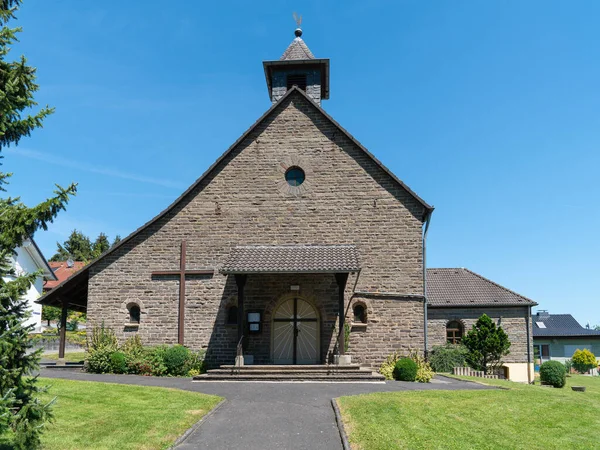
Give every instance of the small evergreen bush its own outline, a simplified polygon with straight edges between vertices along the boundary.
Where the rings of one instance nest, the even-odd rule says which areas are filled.
[[[591,369],[596,368],[598,364],[597,363],[596,358],[592,352],[586,349],[581,350],[577,349],[572,357],[572,365],[578,372],[582,374],[587,373]]]
[[[431,367],[429,363],[415,350],[410,352],[410,359],[414,361],[417,366],[416,381],[422,383],[429,383],[434,376],[434,372]]]
[[[541,365],[540,370],[540,378],[541,382],[545,384],[549,384],[557,388],[561,388],[565,386],[566,382],[566,372],[564,364],[563,364],[558,361],[547,361]]]
[[[112,363],[111,356],[114,352],[114,349],[105,347],[107,348],[99,348],[88,352],[86,362],[87,371],[93,373],[97,373],[101,374],[106,373],[112,373]]]
[[[412,359],[408,358],[402,358],[395,364],[394,374],[394,378],[401,381],[416,381],[417,372],[418,368],[416,363]]]
[[[397,361],[400,359],[400,355],[396,352],[394,352],[386,358],[386,359],[382,364],[379,369],[379,373],[384,376],[388,380],[394,380],[394,372]]]
[[[174,376],[182,376],[187,374],[186,363],[190,355],[190,351],[185,347],[181,345],[174,345],[174,346],[167,348],[164,355],[164,363],[167,369],[167,374]]]
[[[570,359],[566,359],[568,360],[565,360],[564,364],[567,375],[567,376],[571,376],[567,374],[569,374],[571,373],[573,366],[572,360]]]
[[[122,374],[127,372],[127,363],[125,353],[118,351],[114,352],[110,355],[112,372],[118,374]]]
[[[467,348],[460,344],[453,344],[449,343],[442,346],[434,346],[429,357],[429,363],[434,371],[440,373],[451,373],[454,367],[463,367],[467,366],[466,359],[468,352]]]

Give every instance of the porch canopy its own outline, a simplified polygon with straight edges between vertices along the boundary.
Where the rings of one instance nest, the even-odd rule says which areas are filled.
[[[234,247],[220,272],[226,275],[234,275],[238,291],[238,357],[242,356],[243,341],[245,330],[244,299],[244,289],[248,274],[288,274],[297,273],[320,274],[326,273],[335,275],[338,287],[339,321],[338,344],[343,339],[345,315],[344,310],[344,292],[349,273],[360,272],[359,254],[355,245],[260,245],[238,246]],[[345,350],[343,345],[338,345],[340,355],[344,354]]]
[[[294,273],[348,273],[360,271],[360,266],[357,247],[353,245],[340,245],[260,245],[238,246],[233,248],[227,260],[220,271],[224,274],[261,274]]]

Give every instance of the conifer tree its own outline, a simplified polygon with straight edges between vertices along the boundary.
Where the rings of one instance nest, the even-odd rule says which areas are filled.
[[[509,340],[508,336],[501,326],[497,326],[491,318],[484,313],[477,321],[461,342],[468,350],[466,358],[470,366],[476,370],[480,370],[487,374],[490,369],[493,371],[500,367],[502,357],[508,355],[511,344]]]
[[[44,229],[66,205],[69,199],[77,191],[74,183],[66,188],[57,186],[53,197],[31,208],[23,204],[18,197],[6,197],[2,194],[11,174],[0,171],[0,435],[9,433],[14,443],[13,447],[20,449],[34,449],[40,447],[40,436],[44,423],[51,415],[50,406],[41,402],[37,395],[44,390],[38,384],[37,377],[31,376],[39,366],[40,352],[27,353],[31,346],[27,338],[34,326],[24,326],[24,321],[27,317],[27,301],[22,298],[40,273],[17,275],[12,268],[15,251],[28,237],[32,237],[39,228]],[[54,110],[47,107],[31,112],[37,106],[33,95],[38,89],[34,67],[29,66],[23,56],[14,61],[7,60],[11,45],[15,42],[20,28],[11,28],[6,24],[13,19],[21,0],[0,0],[0,151],[11,145],[17,145],[22,138],[28,136],[35,129],[42,126],[43,120]]]

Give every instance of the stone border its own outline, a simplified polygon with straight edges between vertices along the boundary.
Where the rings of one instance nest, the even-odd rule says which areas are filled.
[[[331,399],[332,408],[333,408],[340,437],[343,449],[346,450],[351,450],[351,448],[343,423],[340,410],[337,404],[336,398]]]
[[[185,442],[190,435],[194,433],[205,423],[207,419],[219,410],[226,401],[226,399],[223,399],[210,411],[197,422],[184,432],[167,450],[174,450],[178,446]]]

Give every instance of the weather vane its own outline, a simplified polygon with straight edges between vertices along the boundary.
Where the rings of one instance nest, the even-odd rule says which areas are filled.
[[[298,28],[300,28],[302,23],[302,15],[298,16],[296,12],[293,12],[293,17],[295,21]]]

